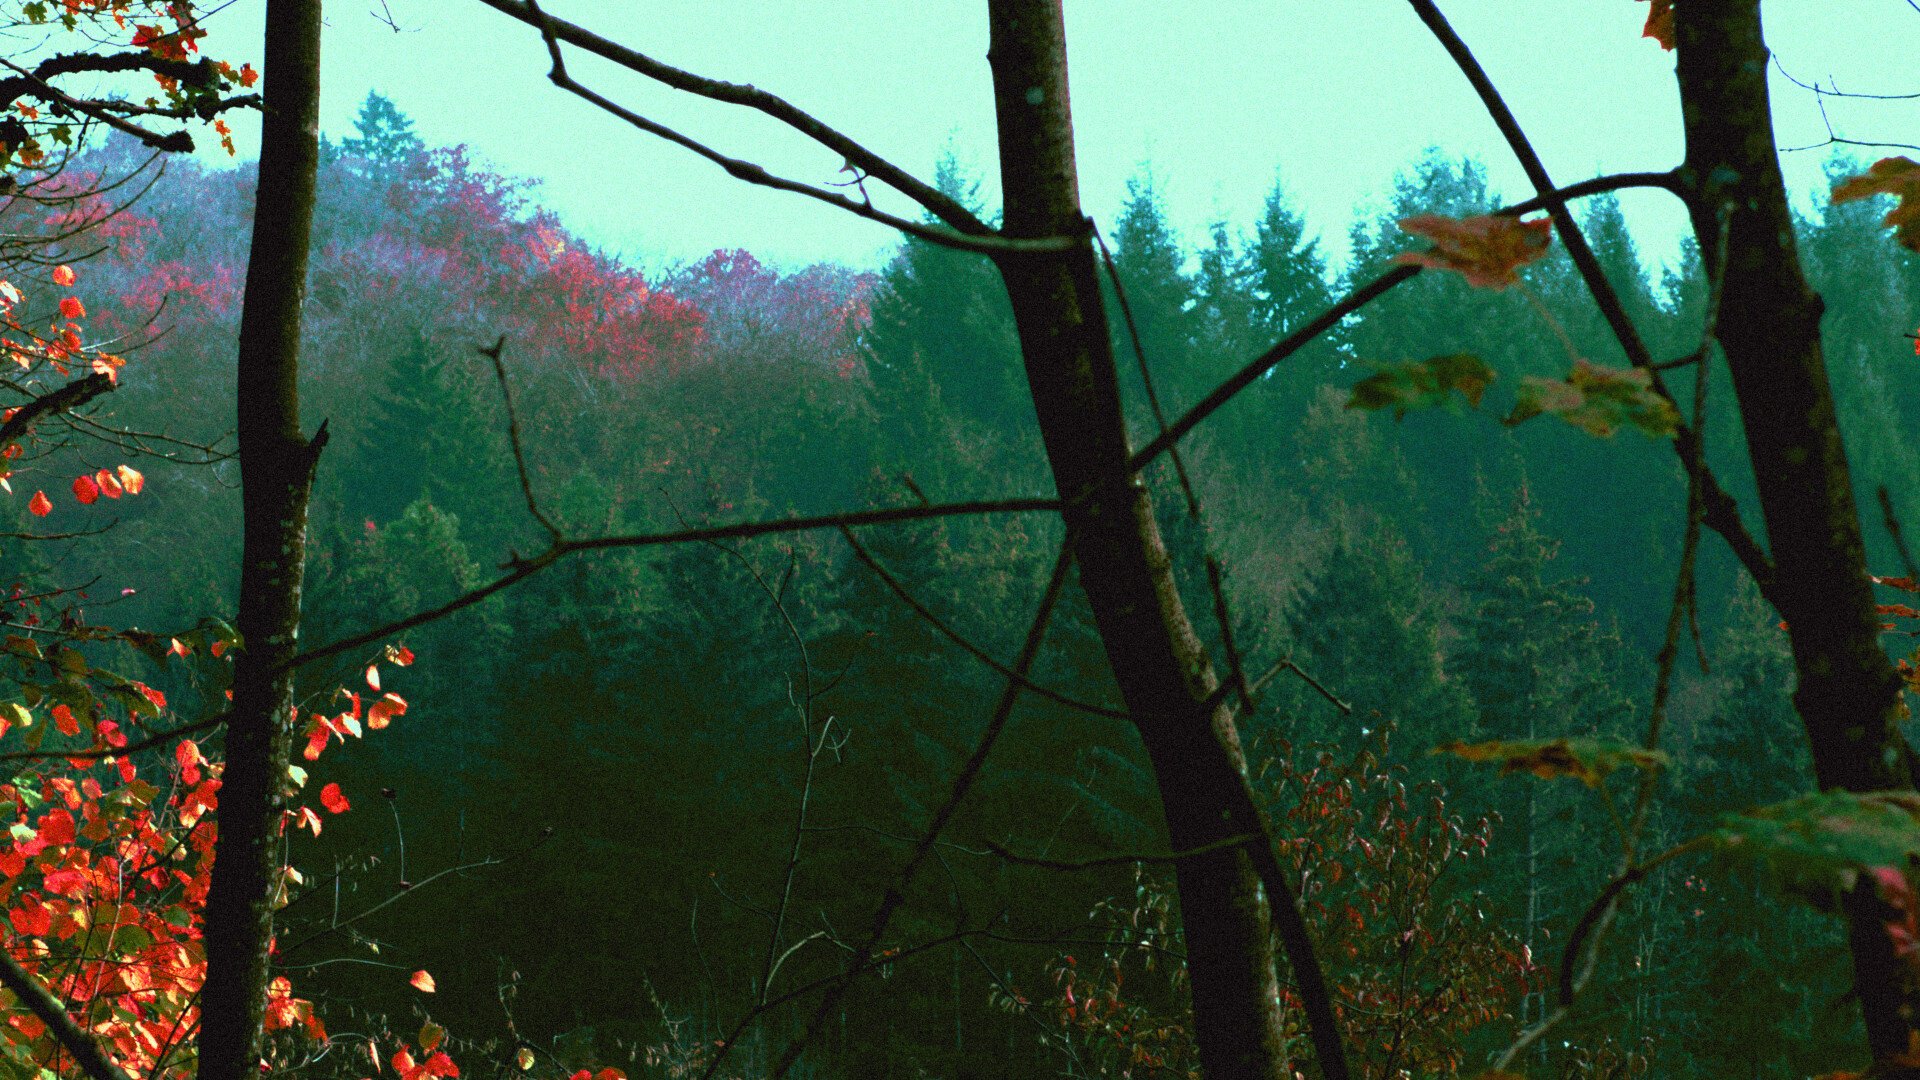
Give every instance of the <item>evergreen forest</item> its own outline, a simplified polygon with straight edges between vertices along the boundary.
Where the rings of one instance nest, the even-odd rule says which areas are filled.
[[[239,1058],[283,1077],[574,1078],[1258,1077],[1218,1068],[1191,864],[1247,846],[1244,834],[1197,843],[1170,807],[1211,774],[1179,771],[1117,669],[1097,563],[1078,555],[1009,266],[1040,257],[942,239],[964,212],[992,236],[1039,236],[981,194],[991,161],[930,162],[929,211],[880,268],[780,264],[737,249],[647,272],[568,229],[533,182],[421,137],[400,105],[372,92],[352,128],[318,138],[292,431],[313,448],[293,637],[272,641],[289,698],[270,801],[261,1030]],[[1263,875],[1257,902],[1298,913],[1303,940],[1274,916],[1266,1035],[1294,1077],[1768,1078],[1912,1075],[1920,1047],[1890,1051],[1861,957],[1891,955],[1920,1001],[1920,801],[1832,766],[1796,700],[1811,625],[1724,535],[1726,499],[1788,573],[1745,385],[1715,343],[1743,310],[1734,263],[1689,236],[1673,265],[1644,258],[1611,189],[1563,201],[1618,310],[1546,225],[1505,218],[1483,162],[1433,148],[1351,223],[1306,220],[1277,161],[1270,195],[1199,236],[1172,227],[1162,193],[1185,163],[1143,164],[1117,219],[1089,223],[1101,318],[1130,445],[1175,444],[1138,467],[1169,585],[1209,663],[1206,713],[1235,750],[1288,896]],[[217,911],[228,813],[260,639],[243,627],[255,456],[233,420],[260,399],[232,376],[236,342],[260,341],[247,308],[274,165],[208,166],[102,121],[25,195],[0,194],[11,358],[0,537],[4,613],[0,900],[8,909],[0,1075],[223,1079],[193,1037]],[[1795,198],[1790,239],[1822,308],[1817,325],[1877,614],[1877,661],[1916,693],[1913,532],[1920,529],[1920,256],[1889,231],[1920,185],[1837,149],[1828,185],[1883,183],[1860,198]],[[1313,333],[1184,433],[1163,434],[1255,358],[1355,293],[1411,266],[1416,276]],[[38,979],[112,1057],[100,1073],[14,978]],[[189,97],[100,116],[230,115]],[[1622,356],[1615,313],[1636,327],[1650,366]],[[1314,237],[1345,227],[1351,255],[1335,260]],[[84,397],[43,404],[91,369]]]

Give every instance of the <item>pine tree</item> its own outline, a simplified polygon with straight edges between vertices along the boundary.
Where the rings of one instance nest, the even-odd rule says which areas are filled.
[[[415,134],[412,120],[399,110],[390,99],[377,91],[369,91],[354,122],[356,134],[338,142],[338,153],[361,158],[381,169],[399,164],[424,151],[424,142]]]

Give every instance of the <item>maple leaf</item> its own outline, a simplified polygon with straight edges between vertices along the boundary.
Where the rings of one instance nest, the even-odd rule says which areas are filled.
[[[28,505],[29,512],[36,516],[46,516],[51,513],[52,505],[43,491],[37,490]]]
[[[1419,215],[1400,220],[1397,224],[1403,231],[1430,240],[1435,246],[1428,251],[1404,252],[1394,257],[1393,263],[1459,272],[1472,286],[1500,290],[1518,282],[1517,269],[1544,256],[1550,246],[1552,225],[1548,217],[1524,221],[1509,216],[1487,215],[1459,218],[1436,215]]]
[[[1665,50],[1672,51],[1676,45],[1673,9],[1674,0],[1650,0],[1651,6],[1643,30],[1642,36],[1656,40]]]
[[[75,273],[71,267],[66,265],[61,265],[54,268],[51,273],[51,280],[56,285],[64,287],[71,286],[75,280]]]
[[[432,993],[437,991],[433,977],[426,970],[418,970],[410,977],[409,982],[414,988],[424,993]]]
[[[350,808],[350,802],[343,794],[338,783],[328,783],[323,788],[320,794],[321,803],[329,812],[336,815],[347,812]],[[432,1050],[432,1046],[423,1046],[423,1049]]]
[[[72,486],[73,493],[77,501],[86,505],[94,503],[100,495],[100,488],[92,477],[83,475],[74,480]]]
[[[1883,225],[1896,227],[1896,241],[1910,250],[1920,251],[1920,165],[1906,156],[1884,158],[1874,163],[1866,173],[1846,178],[1836,184],[1832,190],[1831,201],[1836,205],[1884,194],[1897,196],[1901,201],[1883,217]]]

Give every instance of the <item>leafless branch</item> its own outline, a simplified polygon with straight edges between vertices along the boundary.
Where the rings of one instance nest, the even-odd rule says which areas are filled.
[[[982,771],[992,749],[1009,721],[1023,689],[1019,681],[1009,679],[975,748],[952,783],[949,794],[933,816],[904,867],[884,895],[866,937],[856,949],[844,975],[827,989],[802,1035],[787,1044],[770,1074],[770,1080],[783,1078],[825,1024],[852,983],[852,976],[865,968],[875,954],[911,884]],[[1029,675],[1037,658],[1072,564],[1071,537],[1064,540],[1013,669],[1024,679]],[[738,1034],[737,1028],[703,1074],[703,1080],[711,1080]]]
[[[849,529],[843,527],[840,531],[856,558],[871,570],[915,615],[953,643],[1004,678],[1019,680],[1022,688],[1036,696],[1077,711],[1118,719],[1128,719],[1126,711],[1075,699],[1020,675],[960,633],[917,599],[898,578],[885,568],[865,545],[858,540]]]
[[[466,609],[528,578],[568,556],[582,552],[636,548],[713,540],[740,539],[770,534],[979,514],[1057,512],[1061,505],[1056,499],[981,500],[924,506],[898,507],[700,527],[669,532],[562,540],[534,557],[513,557],[504,576],[442,604],[295,656],[287,663],[292,667],[301,667],[370,645]]]
[[[548,533],[555,543],[563,540],[562,531],[540,507],[533,491],[526,462],[520,427],[503,358],[506,336],[502,333],[492,346],[478,346],[477,351],[489,360],[495,374],[507,420],[507,430],[510,448],[524,500],[529,513]]]
[[[525,0],[481,0],[490,7],[538,29],[547,37],[562,40],[674,89],[719,102],[754,109],[790,127],[843,158],[848,165],[900,191],[958,232],[977,237],[991,237],[994,231],[958,201],[909,174],[842,133],[777,96],[756,87],[710,79],[671,66],[560,19],[553,18]]]
[[[509,0],[481,0],[541,28],[552,64],[548,77],[558,87],[577,96],[634,127],[682,147],[718,165],[732,177],[749,183],[805,196],[935,244],[990,255],[1063,251],[1081,242],[1080,237],[1054,237],[1035,239],[1010,239],[982,226],[980,232],[924,224],[879,210],[866,201],[858,201],[832,191],[773,174],[757,163],[727,155],[678,131],[624,107],[578,82],[568,73],[560,50],[561,28],[571,26],[546,15],[533,0],[518,5]],[[763,93],[748,87],[754,96]],[[573,26],[580,34],[594,37]]]
[[[1920,567],[1903,534],[1888,488],[1883,484],[1878,487],[1877,495],[1882,511],[1883,525],[1894,546],[1906,575],[1920,581]]]

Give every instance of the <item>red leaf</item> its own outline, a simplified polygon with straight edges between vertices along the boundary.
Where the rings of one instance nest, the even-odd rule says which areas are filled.
[[[52,505],[44,492],[37,490],[28,505],[29,512],[36,516],[45,516],[51,513]]]
[[[424,993],[432,993],[437,991],[433,977],[425,970],[415,971],[408,981],[416,989]]]
[[[79,733],[79,724],[70,707],[64,704],[58,704],[52,710],[52,717],[57,728],[63,734],[71,736]]]
[[[385,728],[393,717],[406,713],[407,706],[405,701],[393,693],[385,693],[381,698],[373,703],[367,710],[367,728],[378,730]]]
[[[75,280],[75,274],[72,268],[66,265],[62,265],[54,268],[51,274],[51,279],[55,285],[64,287],[71,286]]]
[[[113,472],[103,469],[96,471],[93,478],[101,493],[112,499],[119,499],[125,491]]]
[[[351,805],[349,801],[343,794],[338,783],[328,783],[323,788],[320,795],[321,804],[332,814],[340,814],[349,810]]]
[[[81,504],[92,504],[97,500],[100,494],[99,487],[92,477],[82,475],[73,481],[72,488],[75,497]]]
[[[69,296],[64,298],[60,301],[59,308],[62,317],[70,320],[83,318],[87,313],[82,302],[76,297]]]

